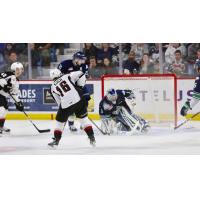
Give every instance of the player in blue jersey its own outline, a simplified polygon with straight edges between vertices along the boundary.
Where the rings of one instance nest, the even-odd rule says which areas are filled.
[[[193,90],[192,99],[187,99],[187,100],[181,109],[180,113],[182,116],[186,116],[188,111],[188,110],[192,110],[195,105],[200,101],[200,60],[198,59],[197,58],[195,65],[196,71],[197,69],[198,76],[196,77]]]
[[[143,119],[139,116],[133,113],[133,108],[136,104],[135,99],[135,95],[133,91],[131,90],[119,90],[109,89],[106,94],[101,101],[99,105],[99,113],[102,121],[101,126],[102,129],[105,133],[110,134],[114,132],[114,127],[117,127],[117,131],[128,131],[137,132],[135,131],[143,132],[147,132],[150,126],[149,125],[147,121]],[[126,102],[129,101],[129,104]]]
[[[88,67],[85,63],[86,59],[86,56],[80,51],[78,52],[77,52],[73,55],[73,59],[65,60],[61,62],[58,66],[58,68],[63,74],[67,74],[74,71],[82,71],[85,75],[87,79],[88,75]],[[68,120],[68,124],[70,129],[72,132],[76,132],[77,130],[77,129],[74,125],[74,116],[70,116]],[[83,89],[83,98],[85,98],[87,106],[88,108],[88,102],[90,99],[90,95],[88,90],[86,86],[84,86]]]

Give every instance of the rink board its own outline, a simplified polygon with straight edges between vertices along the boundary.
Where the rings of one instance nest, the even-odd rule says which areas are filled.
[[[51,120],[55,119],[56,112],[58,107],[50,96],[49,92],[51,81],[21,81],[20,84],[21,97],[23,102],[25,106],[25,110],[33,119],[46,120]],[[94,81],[88,81],[87,84],[88,89],[92,98],[89,103],[89,116],[93,119],[99,119],[98,110],[98,106],[101,99],[102,98],[101,93],[101,80],[96,80]],[[179,113],[182,106],[187,99],[187,98],[191,98],[193,85],[194,85],[194,79],[177,79],[177,86],[178,88],[177,93],[178,108],[177,112]],[[9,99],[9,112],[7,115],[7,119],[16,119],[20,120],[25,118],[24,114],[16,111],[15,107]],[[186,116],[189,117],[200,110],[200,105],[198,105]],[[142,116],[149,120],[151,119],[152,113],[149,113]],[[200,120],[200,116],[196,116],[195,120]],[[145,106],[143,109],[146,110]],[[142,113],[137,113],[140,114]]]

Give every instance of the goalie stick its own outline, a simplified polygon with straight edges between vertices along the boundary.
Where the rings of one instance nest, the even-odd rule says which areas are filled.
[[[91,122],[103,135],[108,135],[104,132],[102,132],[104,131],[100,129],[97,125],[92,119],[88,117],[88,118]]]
[[[32,125],[36,128],[39,133],[51,132],[50,131],[50,129],[39,129],[34,123],[28,114],[24,111],[23,112],[28,120],[32,123]],[[18,103],[12,95],[10,92],[9,94],[16,104],[18,104]]]
[[[197,114],[191,115],[193,116],[187,119],[183,122],[177,126],[173,128],[175,129],[173,130],[176,130],[181,127],[181,126],[185,124],[189,121],[190,121],[195,117],[200,114],[200,112],[195,113]]]

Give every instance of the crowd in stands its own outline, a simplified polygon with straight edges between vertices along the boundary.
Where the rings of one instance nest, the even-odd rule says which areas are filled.
[[[167,73],[171,73],[175,74],[179,77],[184,76],[196,76],[195,64],[196,60],[200,58],[200,43],[166,43],[159,47],[159,43],[125,43],[121,44],[109,43],[86,43],[84,44],[80,44],[81,49],[85,54],[87,58],[86,62],[89,67],[89,78],[94,79],[99,78],[103,75],[110,74],[118,74],[121,72],[125,74],[146,74]],[[0,43],[0,71],[9,70],[10,65],[14,62],[18,61],[23,63],[26,71],[28,71],[28,65],[31,61],[32,72],[36,74],[38,77],[42,77],[44,69],[48,70],[54,62],[55,66],[60,62],[59,55],[66,55],[66,49],[70,49],[70,43],[29,43],[31,59],[28,59],[28,43]],[[23,79],[28,79],[28,73],[25,73]],[[159,49],[162,49],[162,55],[159,50]],[[159,58],[161,54],[163,58]]]
[[[175,74],[179,77],[186,76],[196,76],[195,64],[196,60],[200,58],[200,44],[195,44],[189,43],[185,44],[177,43],[170,43],[162,44],[161,48],[162,50],[162,54],[160,54],[159,49],[159,43],[135,43],[133,44],[129,43],[125,43],[121,45],[122,49],[121,54],[119,52],[119,48],[118,44],[109,44],[107,43],[101,44],[98,48],[96,44],[88,43],[84,45],[84,51],[87,56],[87,62],[90,67],[90,73],[92,78],[97,78],[105,74],[119,74],[119,58],[121,55],[122,61],[122,70],[124,74],[151,74],[164,73],[166,74],[171,73]],[[162,55],[162,58],[159,56]],[[162,63],[159,61],[162,60]]]

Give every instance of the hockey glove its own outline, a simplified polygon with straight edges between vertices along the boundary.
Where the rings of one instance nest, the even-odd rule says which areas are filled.
[[[24,106],[22,102],[21,101],[17,103],[15,103],[16,109],[22,112],[23,110],[24,112]]]
[[[186,116],[189,109],[191,110],[193,108],[190,107],[190,103],[189,98],[185,103],[181,109],[180,113],[182,116]]]

